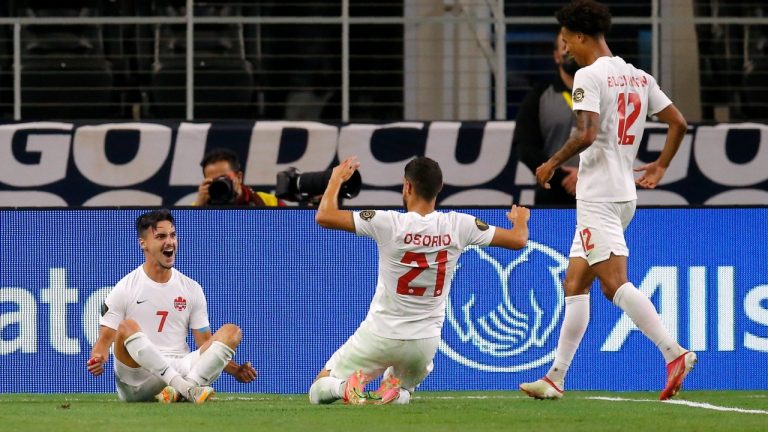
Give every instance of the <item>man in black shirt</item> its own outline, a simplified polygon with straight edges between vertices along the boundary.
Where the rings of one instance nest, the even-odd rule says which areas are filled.
[[[572,111],[571,94],[574,74],[579,67],[567,53],[564,43],[559,33],[555,41],[553,55],[557,68],[557,76],[550,82],[541,83],[532,89],[522,103],[517,116],[513,142],[518,152],[519,159],[533,172],[562,146],[571,134],[575,118]],[[552,189],[545,189],[537,185],[535,191],[535,205],[560,205],[575,206],[575,195],[578,166],[578,155],[567,162],[556,171],[550,183]]]

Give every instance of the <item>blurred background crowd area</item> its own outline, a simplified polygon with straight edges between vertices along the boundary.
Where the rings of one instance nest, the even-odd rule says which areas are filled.
[[[553,15],[564,1],[436,0],[277,0],[255,1],[202,0],[5,0],[0,6],[0,118],[4,120],[97,119],[135,120],[152,119],[250,119],[370,122],[409,120],[487,120],[513,119],[526,92],[537,82],[553,76],[552,48],[557,28]],[[690,120],[702,122],[741,121],[768,122],[768,4],[763,0],[606,0],[615,18],[608,40],[615,54],[654,74]]]

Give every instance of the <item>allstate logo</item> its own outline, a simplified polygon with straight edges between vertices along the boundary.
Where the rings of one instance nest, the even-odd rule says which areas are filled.
[[[460,258],[454,276],[450,296],[447,300],[447,324],[444,328],[440,351],[458,363],[478,370],[494,372],[518,372],[534,368],[553,360],[556,346],[556,331],[563,308],[564,298],[562,280],[568,261],[566,257],[546,245],[530,241],[527,247],[514,259],[505,266],[483,249],[473,246],[468,247]]]

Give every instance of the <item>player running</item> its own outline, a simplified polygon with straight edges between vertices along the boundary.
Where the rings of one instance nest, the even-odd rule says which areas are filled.
[[[562,36],[568,50],[582,68],[575,75],[572,96],[577,128],[563,147],[536,170],[537,182],[547,188],[555,170],[572,156],[581,153],[577,186],[577,225],[565,278],[566,307],[554,361],[546,376],[534,382],[521,384],[520,389],[532,397],[540,399],[558,399],[563,396],[565,376],[589,322],[589,294],[593,279],[598,278],[604,295],[627,314],[638,328],[658,347],[667,364],[667,381],[659,399],[664,400],[674,397],[697,360],[696,354],[681,347],[664,326],[653,304],[627,279],[627,258],[629,253],[623,233],[634,216],[637,196],[635,184],[645,188],[654,188],[662,179],[686,132],[687,124],[682,115],[661,90],[653,77],[612,54],[604,38],[610,26],[611,16],[606,6],[592,0],[574,0],[557,12],[556,16],[562,27]],[[632,168],[644,130],[647,115],[654,115],[669,126],[665,145],[658,159],[634,170],[644,173],[635,181]]]

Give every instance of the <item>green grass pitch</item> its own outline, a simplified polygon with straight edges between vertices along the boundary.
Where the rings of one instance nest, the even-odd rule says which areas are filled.
[[[119,402],[114,394],[0,394],[0,431],[86,432],[155,431],[334,431],[351,430],[396,432],[405,430],[422,432],[439,431],[485,432],[492,431],[590,431],[603,430],[622,431],[768,431],[768,391],[753,392],[684,392],[672,403],[656,401],[657,393],[616,393],[571,391],[561,401],[536,401],[516,392],[417,392],[408,406],[345,406],[339,403],[322,406],[310,406],[305,395],[238,394],[217,394],[214,400],[200,407],[185,403],[166,405],[154,403],[127,404]]]

